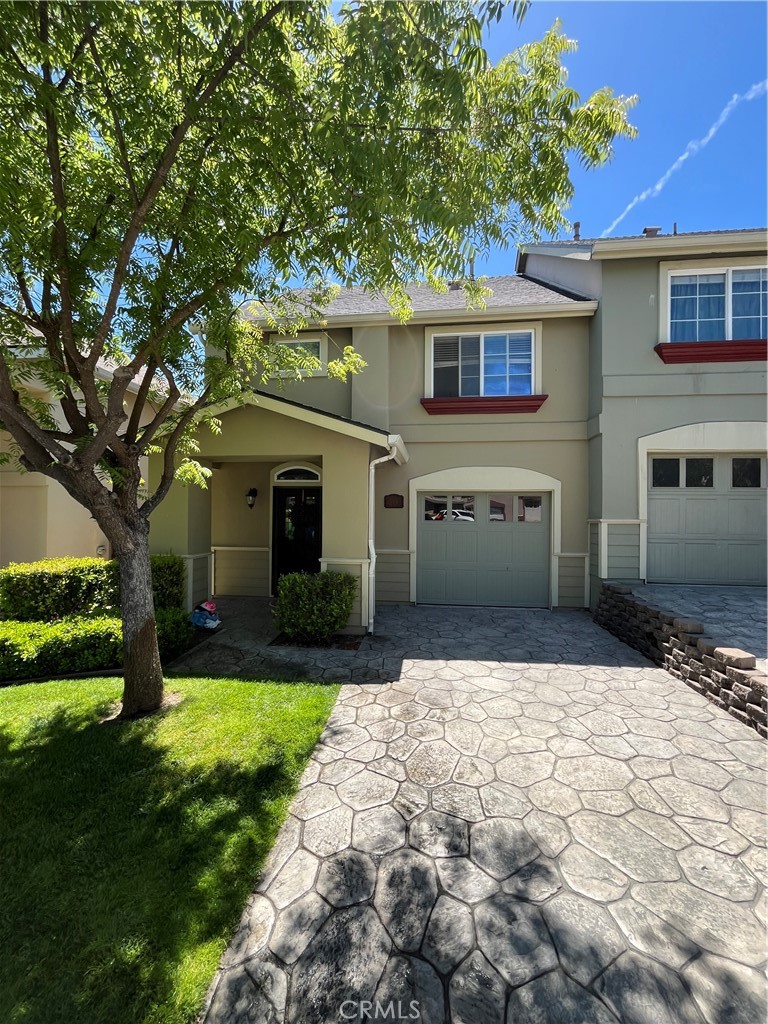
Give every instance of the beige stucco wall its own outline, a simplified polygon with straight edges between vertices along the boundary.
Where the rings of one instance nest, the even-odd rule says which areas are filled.
[[[587,409],[589,317],[541,320],[541,393],[550,396],[537,412],[526,414],[496,414],[429,415],[420,402],[424,396],[426,347],[424,326],[394,326],[390,328],[390,370],[389,387],[391,406],[390,430],[403,434],[408,442],[451,439],[484,443],[489,440],[504,440],[510,437],[548,439],[559,438],[566,428],[570,436],[586,437],[585,424]],[[493,320],[477,326],[483,330],[493,330]],[[451,326],[440,325],[439,333],[450,333]]]
[[[270,475],[276,462],[218,462],[214,468],[211,484],[211,541],[213,545],[255,547],[268,547],[270,542],[269,530],[271,498]],[[258,492],[253,509],[249,509],[244,495],[252,488],[256,488]]]
[[[389,393],[390,375],[390,328],[386,326],[362,327],[353,329],[353,346],[366,362],[366,367],[362,372],[351,377],[351,417],[357,421],[388,430],[390,422],[390,397]]]
[[[37,474],[19,474],[3,466],[0,470],[0,565],[4,566],[12,562],[34,561],[46,556],[48,488],[46,479]]]
[[[589,318],[567,318],[541,321],[541,392],[550,396],[537,413],[492,415],[481,414],[429,415],[423,407],[426,344],[424,326],[394,326],[390,328],[389,362],[390,430],[403,436],[411,459],[403,467],[388,462],[376,471],[376,502],[377,594],[379,601],[408,600],[410,575],[409,552],[409,480],[434,472],[455,468],[493,466],[529,470],[553,477],[561,483],[560,551],[581,556],[587,549],[588,467],[587,429]],[[584,558],[580,557],[564,560],[557,572],[559,600],[564,605],[583,604]],[[403,494],[404,509],[384,509],[384,494]],[[493,329],[493,322],[488,320],[483,329]],[[451,329],[441,326],[441,333]]]
[[[530,470],[553,477],[562,483],[562,521],[561,550],[575,554],[586,551],[587,507],[587,446],[585,440],[561,440],[553,442],[489,442],[481,446],[466,442],[434,442],[409,445],[410,461],[401,467],[389,462],[376,470],[376,546],[386,550],[407,550],[409,542],[408,484],[411,478],[442,470],[464,467],[501,466]],[[403,509],[387,509],[383,507],[384,495],[390,493],[402,494],[405,500]]]

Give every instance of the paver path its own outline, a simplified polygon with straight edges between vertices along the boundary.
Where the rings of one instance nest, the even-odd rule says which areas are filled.
[[[416,1001],[421,1021],[437,1024],[758,1024],[766,1015],[764,979],[768,824],[764,785],[766,745],[751,731],[577,613],[402,609],[389,611],[382,643],[400,651],[399,676],[393,681],[344,685],[265,870],[217,976],[205,1014],[206,1024],[261,1022],[315,1024],[345,1020],[408,1020]],[[390,1015],[374,1017],[377,1001]]]

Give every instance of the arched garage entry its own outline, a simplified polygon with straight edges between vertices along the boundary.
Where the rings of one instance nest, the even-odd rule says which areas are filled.
[[[428,603],[546,607],[557,605],[557,561],[561,532],[561,482],[549,475],[520,467],[457,467],[412,478],[409,482],[409,549],[411,553],[410,601]]]

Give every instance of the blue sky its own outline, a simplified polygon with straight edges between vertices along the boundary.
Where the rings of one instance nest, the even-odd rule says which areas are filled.
[[[735,94],[743,95],[766,78],[766,5],[761,2],[621,2],[613,0],[534,0],[520,28],[508,11],[487,36],[487,48],[493,62],[525,42],[540,37],[558,17],[566,34],[579,42],[579,52],[566,58],[570,83],[583,97],[605,84],[618,93],[639,95],[631,119],[640,132],[637,140],[619,142],[613,162],[591,173],[574,168],[575,195],[568,219],[581,221],[583,238],[601,235],[637,195],[656,184],[693,141],[703,139]],[[677,222],[679,231],[765,226],[766,222],[766,86],[755,99],[738,103],[707,145],[690,154],[657,195],[637,204],[613,231],[612,235],[639,234],[645,225],[660,225],[665,233]],[[498,252],[477,267],[478,273],[511,273],[512,254]]]

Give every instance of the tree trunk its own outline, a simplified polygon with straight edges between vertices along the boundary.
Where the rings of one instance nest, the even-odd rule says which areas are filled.
[[[151,579],[151,567],[147,529],[133,532],[130,545],[121,545],[117,556],[119,560],[123,638],[124,682],[121,716],[128,717],[160,708],[163,698],[163,678],[158,647]]]

